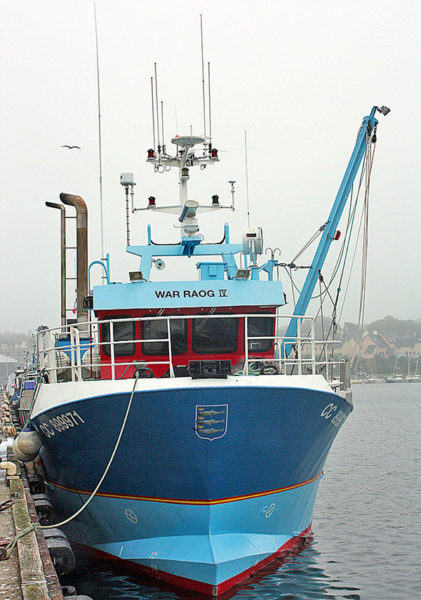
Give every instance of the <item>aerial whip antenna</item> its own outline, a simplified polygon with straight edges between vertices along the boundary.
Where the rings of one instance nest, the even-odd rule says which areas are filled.
[[[100,210],[100,230],[101,252],[101,259],[104,260],[104,244],[103,221],[103,196],[102,173],[102,146],[101,123],[101,113],[100,90],[99,54],[98,43],[97,15],[96,10],[96,4],[94,1],[94,14],[95,28],[96,50],[97,87],[97,95],[98,117],[98,143],[99,165],[99,188]]]
[[[245,160],[246,182],[246,188],[247,210],[247,220],[248,226],[250,229],[250,214],[249,193],[249,186],[248,175],[247,144],[247,131],[244,131],[245,149]]]
[[[158,152],[159,154],[161,150],[160,137],[159,116],[158,90],[157,77],[157,65],[158,64],[154,63],[155,79],[155,102],[156,106],[157,126],[157,138],[158,148]]]
[[[208,62],[208,101],[209,121],[209,140],[211,144],[212,138],[212,133],[211,112],[211,92],[210,71],[210,62]]]
[[[151,94],[152,114],[152,119],[153,139],[153,148],[155,151],[156,146],[155,139],[155,120],[154,101],[153,82],[153,77],[151,77]]]
[[[162,136],[162,150],[164,154],[165,152],[165,146],[164,127],[164,116],[163,105],[163,101],[161,101],[161,118]]]
[[[200,15],[200,23],[201,45],[201,53],[202,75],[202,89],[203,111],[203,115],[204,137],[206,141],[206,118],[205,95],[205,84],[204,65],[204,61],[203,38],[202,13]]]

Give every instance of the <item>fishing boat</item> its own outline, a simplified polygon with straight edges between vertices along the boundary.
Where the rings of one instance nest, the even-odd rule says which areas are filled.
[[[266,260],[261,227],[246,227],[239,242],[231,242],[229,225],[222,226],[219,242],[205,240],[199,229],[198,214],[234,208],[234,181],[231,185],[232,202],[225,207],[216,195],[199,203],[187,195],[192,168],[202,172],[219,161],[218,151],[207,136],[174,136],[172,155],[160,141],[147,151],[147,160],[157,173],[176,168],[179,173],[179,200],[163,207],[151,195],[143,213],[174,213],[181,234],[178,243],[162,243],[163,231],[155,235],[148,224],[146,245],[131,245],[129,214],[138,211],[133,202],[134,179],[130,172],[120,176],[126,199],[127,252],[140,258],[138,270],[130,272],[128,283],[112,282],[109,259],[87,263],[87,209],[82,197],[61,193],[61,204],[48,204],[61,210],[62,219],[68,206],[76,209],[77,241],[77,319],[68,321],[62,295],[62,326],[38,331],[38,380],[30,411],[30,425],[40,438],[40,457],[50,498],[70,540],[82,544],[102,556],[131,563],[148,574],[181,587],[215,597],[227,591],[285,552],[294,548],[311,529],[313,507],[326,459],[335,437],[353,408],[347,366],[328,351],[318,352],[332,342],[316,340],[314,318],[305,314],[331,244],[337,237],[337,226],[359,168],[376,138],[377,112],[387,114],[388,108],[375,106],[362,122],[350,160],[330,214],[320,232],[320,242],[294,310],[289,310],[274,253]],[[165,268],[164,258],[195,266],[198,278],[179,281],[153,281],[153,270]],[[95,264],[104,270],[104,284],[90,288],[90,270]],[[67,274],[62,269],[62,291]]]

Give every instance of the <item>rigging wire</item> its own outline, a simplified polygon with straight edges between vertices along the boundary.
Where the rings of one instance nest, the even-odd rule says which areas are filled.
[[[365,310],[367,281],[368,251],[369,227],[368,215],[369,213],[369,195],[371,179],[371,174],[375,151],[375,145],[369,144],[368,142],[367,155],[367,162],[365,186],[365,192],[363,216],[363,244],[361,270],[360,301],[358,322],[356,339],[362,341],[362,337],[364,325]],[[360,360],[360,352],[358,358],[355,364],[355,368],[357,368]],[[352,363],[354,362],[355,352],[356,348],[354,348]]]
[[[296,286],[293,280],[292,273],[292,268],[290,267],[288,272],[288,270],[286,266],[284,267],[287,273],[290,278],[291,282],[291,286],[293,299],[294,311],[296,306],[295,290]]]
[[[353,254],[349,273],[348,276],[347,283],[344,296],[342,303],[340,312],[339,317],[339,321],[341,320],[348,291],[353,270],[353,268],[358,248],[358,244],[361,232],[364,215],[362,211],[361,215],[356,240]]]
[[[326,295],[322,297],[322,287],[323,275],[322,277],[320,270],[319,272],[319,280],[320,304],[321,326],[322,340],[325,340],[324,327],[323,302],[326,297]],[[325,357],[325,361],[327,360],[326,347],[326,345],[323,345],[322,353],[324,353]]]
[[[320,227],[310,239],[290,262],[292,264],[296,263],[295,262],[305,251],[319,236],[323,231],[327,223],[326,223]]]
[[[343,265],[343,269],[344,269],[351,239],[355,216],[363,179],[365,166],[365,157],[364,160],[361,171],[359,183],[354,203],[352,209],[352,196],[353,192],[351,192],[351,199],[347,222],[344,237],[338,257],[327,287],[328,290],[333,282],[336,276],[342,261],[342,257],[344,256]],[[308,248],[311,243],[315,240],[320,232],[322,232],[326,224],[324,224],[312,237],[305,245],[303,249],[297,255],[292,263],[301,255],[304,250]],[[301,291],[293,281],[295,289],[299,294]],[[320,298],[318,294],[312,296],[311,300]],[[289,277],[292,278],[292,274],[287,271]],[[347,248],[344,255],[344,249],[347,243]]]
[[[363,260],[362,265],[359,319],[359,324],[363,319],[365,304],[365,298],[367,271],[368,235],[368,201],[370,186],[370,181],[375,149],[368,142],[366,153],[362,167],[360,177],[358,188],[355,200],[352,206],[352,195],[345,234],[341,249],[330,279],[327,286],[322,277],[320,273],[320,275],[325,287],[324,291],[312,297],[312,299],[320,298],[320,306],[315,316],[315,321],[321,313],[323,321],[323,303],[328,296],[333,303],[332,320],[327,335],[327,340],[333,328],[333,336],[335,335],[337,326],[336,317],[336,312],[341,286],[350,246],[353,228],[355,222],[356,210],[361,188],[363,181],[365,182],[365,189],[363,207],[355,245],[351,267],[351,272],[353,266],[356,253],[362,225],[364,224]],[[338,272],[342,262],[342,269],[335,299],[334,301],[331,295],[329,289]],[[340,314],[341,316],[351,276],[350,272]],[[290,277],[295,289],[299,291],[292,278],[285,265],[284,268]],[[322,333],[324,333],[324,325],[322,322]]]

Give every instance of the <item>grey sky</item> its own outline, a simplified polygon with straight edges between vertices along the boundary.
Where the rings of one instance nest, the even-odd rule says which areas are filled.
[[[264,228],[265,246],[281,247],[283,260],[288,261],[326,219],[348,161],[361,120],[375,104],[386,104],[393,110],[388,117],[380,119],[370,201],[370,243],[366,316],[368,320],[392,314],[401,318],[421,317],[421,280],[419,276],[421,208],[418,202],[421,158],[419,29],[421,6],[418,2],[304,1],[299,2],[235,0],[154,2],[97,0],[100,53],[103,141],[105,248],[111,255],[112,280],[125,282],[138,261],[125,253],[125,211],[119,176],[122,171],[133,171],[136,179],[136,205],[143,205],[151,193],[165,204],[177,199],[176,172],[157,176],[144,160],[151,143],[150,78],[155,60],[158,64],[160,98],[164,100],[167,144],[175,133],[202,133],[199,15],[204,15],[205,57],[212,64],[213,140],[220,151],[221,165],[193,174],[190,197],[206,202],[214,192],[229,203],[229,179],[237,180],[237,213],[202,218],[202,231],[212,242],[221,238],[224,218],[231,221],[234,239],[246,224],[244,133],[247,129],[251,220]],[[59,192],[80,194],[89,207],[90,260],[100,258],[95,40],[92,3],[88,1],[18,1],[0,3],[1,43],[1,198],[0,269],[2,285],[0,300],[0,330],[29,330],[40,324],[59,325],[59,213],[43,206],[45,201],[58,201]],[[150,215],[155,240],[177,240],[172,218]],[[357,320],[359,282],[356,274],[343,317],[347,320]],[[145,243],[145,212],[132,218],[132,242]],[[82,151],[61,149],[62,144],[80,144]],[[171,277],[171,266],[156,277]],[[284,277],[285,289],[290,297],[290,287]]]

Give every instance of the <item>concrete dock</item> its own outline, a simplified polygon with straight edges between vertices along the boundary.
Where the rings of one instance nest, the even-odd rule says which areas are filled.
[[[0,600],[63,600],[62,590],[51,559],[47,545],[41,530],[32,530],[18,540],[8,559],[0,560]],[[0,545],[6,546],[13,540],[15,536],[27,529],[31,523],[39,524],[37,514],[30,493],[25,473],[18,470],[16,476],[8,476],[0,480],[0,503],[13,501],[11,506],[0,512]],[[11,460],[18,466],[17,461]]]
[[[33,525],[40,525],[31,495],[25,468],[20,469],[20,463],[15,458],[11,448],[4,448],[16,432],[12,420],[7,396],[3,393],[1,397],[2,403],[0,413],[2,425],[0,429],[0,441],[3,450],[0,467],[0,600],[63,600],[62,590],[43,534],[40,529],[36,530]],[[29,531],[17,539],[20,534]]]

